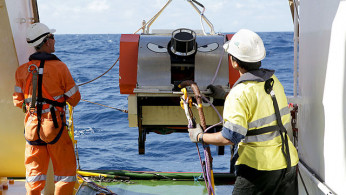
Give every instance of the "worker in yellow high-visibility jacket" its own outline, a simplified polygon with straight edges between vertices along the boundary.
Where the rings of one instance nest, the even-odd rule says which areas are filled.
[[[273,70],[261,69],[261,61],[265,58],[266,54],[265,48],[262,39],[255,33],[249,30],[243,29],[235,34],[230,41],[226,42],[223,47],[230,56],[232,68],[239,71],[240,77],[233,87],[228,95],[221,87],[210,85],[209,87],[213,93],[211,97],[225,99],[223,118],[223,127],[221,132],[213,133],[204,133],[198,124],[195,129],[189,129],[190,138],[192,142],[202,142],[219,146],[228,145],[236,145],[237,149],[236,154],[233,160],[235,163],[235,172],[237,176],[233,192],[233,194],[298,194],[296,171],[296,166],[298,162],[297,150],[289,139],[286,130],[290,122],[290,113],[288,107],[287,100],[283,87],[275,75]]]

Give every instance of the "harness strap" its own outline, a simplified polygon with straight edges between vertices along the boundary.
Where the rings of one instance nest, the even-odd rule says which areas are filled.
[[[288,142],[288,137],[286,128],[284,127],[282,122],[278,104],[275,94],[273,90],[274,81],[273,78],[271,78],[265,81],[265,90],[267,94],[270,94],[272,99],[276,117],[278,126],[279,126],[280,130],[279,130],[282,142],[282,152],[286,160],[287,164],[286,172],[287,174],[290,170],[291,166],[291,162],[289,149]]]
[[[32,145],[36,145],[41,146],[47,145],[48,144],[40,139],[34,141],[30,141],[25,138],[28,144]],[[25,129],[24,130],[25,132]]]
[[[262,134],[276,131],[280,130],[280,127],[277,125],[273,125],[275,126],[270,126],[257,129],[252,130],[247,132],[246,136],[251,136],[258,135]]]
[[[58,128],[59,126],[58,121],[57,123],[56,116],[54,106],[50,105],[50,109],[51,115],[53,119],[53,123],[55,128]]]
[[[270,132],[279,131],[282,142],[282,147],[281,149],[287,163],[286,174],[290,171],[291,166],[290,151],[289,153],[288,138],[287,131],[282,122],[279,108],[277,100],[275,94],[273,90],[274,81],[273,78],[271,78],[267,80],[266,79],[264,87],[267,94],[270,94],[273,102],[273,106],[275,111],[276,121],[277,119],[277,125],[265,127],[253,130],[247,132],[246,136],[251,136],[258,135]]]
[[[27,142],[31,145],[41,145],[41,146],[49,144],[54,144],[59,140],[61,136],[65,126],[67,126],[67,125],[63,123],[61,128],[59,132],[55,138],[51,142],[47,143],[40,139],[40,138],[34,141],[30,141],[26,139]],[[63,115],[61,115],[61,120],[63,120]],[[25,131],[25,129],[23,130]],[[25,132],[23,133],[25,134]]]
[[[280,114],[276,111],[280,110],[278,109],[278,105],[275,96],[276,95],[272,96],[274,106],[275,110],[275,112],[277,119],[278,124],[280,128],[280,134],[282,142],[282,152],[284,155],[286,159],[287,165],[287,174],[290,170],[291,166],[290,151],[289,153],[288,138],[287,131],[283,125],[282,123]],[[278,119],[279,116],[279,121]]]
[[[37,112],[38,124],[37,129],[38,139],[40,139],[40,130],[41,122],[42,108],[43,104],[42,89],[43,71],[39,71],[38,82],[38,88],[37,105]],[[42,69],[43,70],[45,62],[45,60],[41,60],[40,63],[40,69]]]
[[[33,89],[32,98],[31,98],[32,100],[30,108],[30,110],[35,110],[36,106],[36,94],[38,74],[37,71],[34,70],[32,73],[33,75],[32,81]]]
[[[56,137],[50,142],[47,144],[54,144],[59,140],[61,136],[65,126],[68,126],[62,122],[62,125],[60,130]],[[63,122],[63,115],[61,115],[61,119]]]
[[[55,107],[60,107],[64,108],[66,105],[66,103],[64,102],[59,102],[44,98],[42,98],[44,102],[45,102],[54,106]]]
[[[35,83],[37,83],[37,116],[38,122],[36,132],[37,130],[38,139],[34,141],[25,140],[31,145],[40,145],[55,144],[60,138],[65,126],[63,122],[64,117],[62,116],[64,115],[60,115],[62,123],[61,128],[58,134],[54,139],[54,140],[48,143],[47,143],[40,139],[40,133],[41,121],[43,102],[50,104],[50,111],[52,116],[54,127],[58,129],[59,125],[57,121],[55,110],[55,106],[64,108],[63,107],[67,104],[64,102],[59,102],[44,98],[43,98],[42,94],[43,82],[42,84],[43,78],[43,70],[45,62],[45,60],[41,60],[40,63],[38,75],[38,81],[35,81],[35,76],[37,79],[37,71],[33,72],[33,92],[32,99],[36,99],[36,88]],[[36,104],[32,104],[33,107]],[[36,77],[35,75],[34,73],[36,73]]]

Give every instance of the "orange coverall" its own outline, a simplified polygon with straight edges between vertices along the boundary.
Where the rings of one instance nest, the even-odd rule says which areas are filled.
[[[38,122],[36,111],[30,112],[31,97],[33,92],[32,80],[30,80],[32,73],[28,72],[28,68],[32,63],[39,67],[41,59],[45,59],[42,81],[42,96],[48,99],[47,95],[53,97],[55,101],[66,102],[75,107],[80,100],[81,96],[77,86],[74,81],[66,65],[62,62],[53,54],[41,53],[36,53],[29,57],[31,61],[20,66],[16,71],[15,77],[16,81],[15,91],[13,95],[13,101],[15,106],[22,108],[24,102],[27,110],[24,122],[25,128],[25,138],[29,141],[33,141],[38,139],[37,128]],[[61,136],[57,142],[53,144],[39,145],[30,145],[27,141],[25,151],[26,185],[27,194],[32,195],[39,194],[45,185],[49,159],[52,160],[54,170],[55,194],[67,195],[72,194],[76,178],[76,162],[73,144],[68,134],[66,127],[64,127]],[[43,104],[41,119],[40,135],[40,139],[47,143],[53,140],[62,128],[62,120],[66,123],[65,112],[65,108],[56,107],[55,112],[59,127],[55,128],[50,110],[49,104]]]

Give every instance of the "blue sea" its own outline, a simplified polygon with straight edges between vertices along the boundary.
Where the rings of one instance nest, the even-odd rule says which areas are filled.
[[[196,172],[200,172],[201,168],[195,144],[191,143],[187,133],[175,133],[167,135],[161,135],[153,133],[148,134],[146,140],[146,155],[138,155],[138,129],[128,127],[127,113],[81,101],[74,110],[75,137],[78,141],[78,151],[81,169],[88,170],[107,170],[114,169],[140,171]],[[120,34],[71,34],[65,35],[57,34],[56,39],[56,55],[67,64],[76,83],[80,84],[91,80],[100,75],[113,65],[119,56]],[[293,32],[264,32],[259,34],[263,40],[268,54],[262,63],[262,67],[276,70],[276,75],[283,85],[288,96],[293,96]],[[119,93],[119,63],[112,70],[98,80],[80,87],[82,99],[122,109],[127,109],[127,96]],[[225,146],[225,155],[217,155],[216,147],[211,146],[214,172],[228,172],[230,164],[230,148]]]

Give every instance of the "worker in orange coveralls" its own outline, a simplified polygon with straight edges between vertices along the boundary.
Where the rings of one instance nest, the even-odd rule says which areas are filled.
[[[28,44],[36,49],[36,52],[29,57],[29,62],[18,67],[15,74],[16,84],[13,99],[14,105],[23,109],[26,114],[24,122],[25,124],[24,132],[26,141],[25,156],[26,178],[26,189],[28,195],[33,195],[40,194],[45,185],[48,166],[50,158],[52,161],[54,170],[55,194],[68,195],[73,193],[76,177],[76,162],[73,144],[67,130],[66,125],[65,108],[66,102],[73,106],[77,105],[81,98],[79,90],[73,79],[67,66],[58,58],[52,54],[55,50],[54,29],[50,29],[45,25],[41,23],[33,23],[27,30],[27,40]]]

